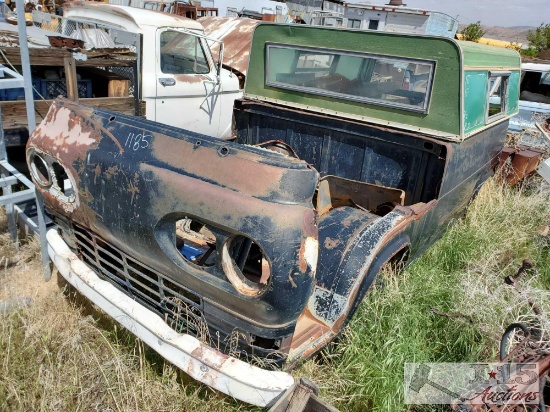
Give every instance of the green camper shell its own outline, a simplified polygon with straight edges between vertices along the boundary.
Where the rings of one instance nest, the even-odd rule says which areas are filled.
[[[261,24],[255,30],[252,43],[248,75],[245,87],[245,99],[265,101],[305,110],[416,132],[446,140],[459,141],[508,119],[518,113],[520,73],[520,56],[515,50],[500,48],[440,37],[295,25]]]

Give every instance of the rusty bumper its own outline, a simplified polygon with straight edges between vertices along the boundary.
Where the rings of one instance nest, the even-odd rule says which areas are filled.
[[[189,335],[175,332],[156,314],[135,301],[109,283],[100,279],[95,272],[91,269],[72,252],[58,233],[52,229],[47,234],[49,255],[62,276],[80,292],[110,316],[116,320],[167,360],[197,380],[228,395],[245,402],[259,406],[266,407],[273,403],[279,395],[287,390],[294,382],[292,376],[285,372],[264,370],[219,352]]]

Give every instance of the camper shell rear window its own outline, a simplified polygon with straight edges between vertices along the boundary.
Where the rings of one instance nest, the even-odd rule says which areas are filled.
[[[320,95],[419,112],[428,112],[436,61],[410,59],[399,57],[361,53],[330,49],[302,47],[268,43],[266,53],[266,73],[265,82],[267,86]]]

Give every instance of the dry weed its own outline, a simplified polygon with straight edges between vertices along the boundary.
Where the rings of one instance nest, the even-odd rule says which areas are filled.
[[[69,288],[65,291],[66,283],[59,278],[57,284],[55,277],[48,283],[43,282],[40,261],[40,245],[37,239],[24,240],[19,250],[14,249],[7,235],[0,235],[0,301],[12,301],[29,296],[33,304],[0,312],[0,411],[198,411],[255,410],[196,382],[166,362],[132,335],[100,312]],[[0,214],[0,228],[5,227],[5,218]]]

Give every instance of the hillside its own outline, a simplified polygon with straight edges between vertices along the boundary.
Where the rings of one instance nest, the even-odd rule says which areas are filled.
[[[537,27],[521,26],[510,27],[492,26],[482,26],[486,33],[485,33],[484,37],[500,40],[516,42],[523,43],[527,44],[527,34],[529,30],[535,30]],[[466,25],[461,24],[459,27],[459,32],[463,30]]]

